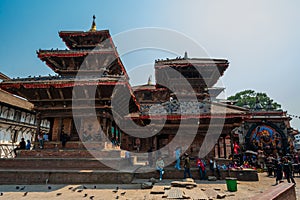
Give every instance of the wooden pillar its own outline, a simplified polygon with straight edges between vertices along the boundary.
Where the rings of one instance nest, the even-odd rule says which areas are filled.
[[[122,135],[121,137],[121,131],[119,127],[118,129],[119,137],[118,135],[119,139],[119,141],[118,141],[119,143],[120,145],[122,140],[121,139]]]
[[[108,131],[106,130],[107,128],[107,120],[105,114],[103,114],[102,117],[99,118],[101,127],[103,134],[104,134]]]
[[[53,141],[53,132],[54,122],[54,118],[48,118],[48,119],[50,123],[50,129],[48,134],[49,136],[49,140],[52,141]]]
[[[40,135],[40,131],[41,119],[41,114],[39,111],[36,115],[36,131],[34,139],[35,137],[35,141],[38,141],[38,138],[37,140],[39,133]]]
[[[158,140],[156,134],[154,137],[153,146],[154,150],[157,150],[158,148]]]
[[[224,158],[227,158],[227,151],[226,147],[227,149],[226,142],[226,135],[223,139],[223,143],[224,153]]]
[[[217,143],[218,147],[218,158],[220,158],[220,153],[221,155],[220,150],[220,137],[218,140],[218,145]]]
[[[233,134],[231,130],[230,133],[230,139],[231,151],[232,157],[234,153],[233,141],[233,137],[232,134]]]
[[[105,125],[106,129],[105,127],[105,132],[106,138],[110,139],[109,138],[109,121],[110,120],[106,119]]]
[[[116,139],[117,133],[117,127],[115,123],[114,124],[114,130],[113,135],[114,139]]]
[[[60,140],[61,126],[61,122],[62,124],[61,120],[63,119],[59,118],[54,118],[53,120],[52,135],[52,141],[58,141]]]
[[[58,132],[58,141],[60,141],[62,132],[63,130],[63,126],[62,128],[63,124],[63,118],[59,118]]]

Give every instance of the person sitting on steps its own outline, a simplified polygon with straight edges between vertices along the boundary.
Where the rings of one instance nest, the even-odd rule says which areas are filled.
[[[25,150],[26,148],[26,144],[24,138],[21,138],[21,140],[18,146],[16,146],[18,147],[14,149],[14,153],[16,157],[17,155],[17,150]]]

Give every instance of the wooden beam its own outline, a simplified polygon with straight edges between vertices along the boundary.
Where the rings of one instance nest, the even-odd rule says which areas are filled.
[[[84,93],[86,98],[89,99],[90,99],[90,96],[87,89],[85,87],[84,89]]]
[[[71,65],[73,69],[73,70],[77,70],[76,61],[75,63],[75,58],[71,58],[71,62],[70,60],[71,64]]]
[[[59,89],[58,91],[60,95],[61,99],[65,99],[63,94],[62,89]]]
[[[77,99],[77,96],[73,87],[72,92],[72,100],[73,98]]]
[[[34,100],[30,100],[30,102],[66,102],[75,100],[76,101],[109,101],[112,99],[110,98],[88,98],[90,99],[83,98],[77,99],[76,97],[73,99],[42,99]]]
[[[49,88],[47,88],[46,91],[47,94],[49,99],[53,99],[53,98],[50,92]]]
[[[27,99],[31,99],[26,97],[28,96],[26,96],[18,90],[14,91],[21,97],[23,97]]]
[[[84,109],[90,110],[93,109],[110,109],[113,107],[106,105],[95,105],[93,108],[89,107],[80,106],[74,107],[76,106],[68,107],[59,106],[55,107],[36,107],[35,109],[40,111],[47,110],[65,110]]]
[[[41,99],[39,94],[37,90],[35,90],[35,93],[36,99],[40,100]]]
[[[65,62],[65,60],[63,59],[61,59],[62,64],[62,68],[65,69],[67,68]]]
[[[98,98],[101,99],[101,93],[99,87],[97,87],[96,91],[98,95]]]
[[[89,64],[88,59],[86,59],[84,60],[85,64],[85,69],[89,69]],[[83,66],[84,66],[84,65],[83,64]]]
[[[50,57],[48,59],[49,64],[51,64],[56,68],[58,68],[60,65]]]

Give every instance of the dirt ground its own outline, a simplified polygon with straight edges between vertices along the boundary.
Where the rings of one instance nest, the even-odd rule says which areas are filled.
[[[164,194],[151,194],[151,192],[162,192],[166,187],[170,188],[171,182],[174,180],[164,180],[155,184],[153,189],[139,189],[141,184],[139,184],[145,180],[135,180],[135,184],[117,185],[105,185],[101,184],[95,185],[50,185],[52,184],[44,185],[0,185],[0,199],[18,200],[20,199],[24,200],[28,199],[33,200],[50,199],[65,200],[72,199],[70,200],[85,199],[98,199],[107,200],[116,199],[141,200],[145,199],[150,200],[163,199]],[[250,182],[238,181],[237,192],[227,192],[226,181],[200,181],[196,180],[197,186],[192,189],[180,188],[174,192],[179,192],[183,191],[185,195],[189,196],[192,199],[200,199],[200,197],[212,197],[212,199],[216,199],[217,193],[226,195],[225,199],[246,199],[258,194],[271,187],[275,182],[275,178],[267,177],[265,173],[259,173],[259,182]],[[300,200],[300,177],[295,178],[297,184],[296,189],[297,195]],[[175,187],[171,187],[173,190]]]

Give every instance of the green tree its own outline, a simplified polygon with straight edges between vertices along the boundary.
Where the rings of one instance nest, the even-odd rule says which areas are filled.
[[[256,92],[253,90],[246,90],[239,92],[234,95],[227,98],[228,100],[236,102],[235,105],[243,107],[244,105],[248,105],[251,109],[254,109],[258,100],[263,110],[276,110],[281,108],[281,105],[276,102],[272,99],[265,93]]]

